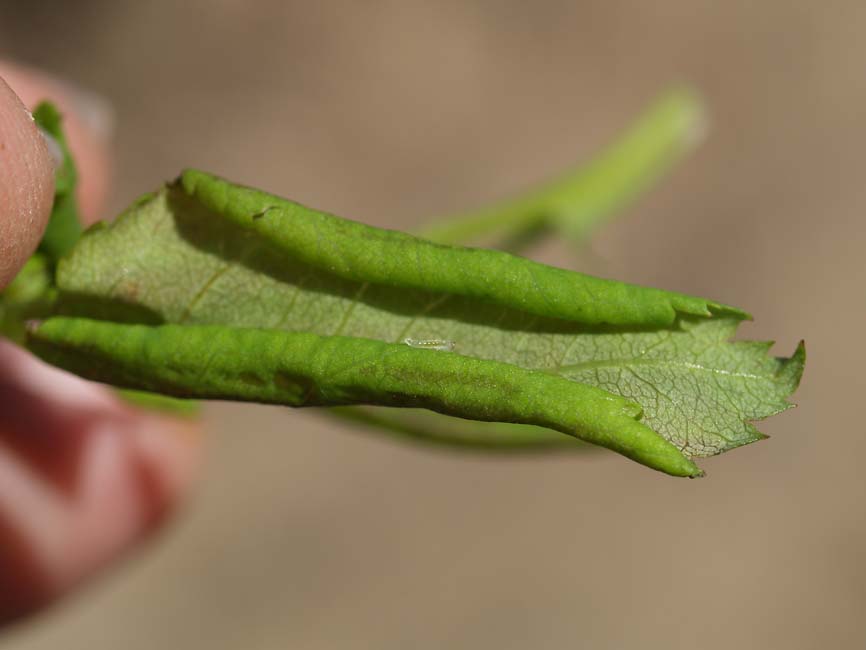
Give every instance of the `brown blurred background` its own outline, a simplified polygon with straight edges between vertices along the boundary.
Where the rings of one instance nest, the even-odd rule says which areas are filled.
[[[610,454],[502,459],[416,448],[333,424],[314,413],[221,404],[209,407],[209,468],[194,502],[158,541],[78,598],[0,641],[0,649],[185,648],[229,649],[444,648],[862,648],[866,642],[866,479],[861,469],[866,448],[862,412],[866,267],[860,257],[866,243],[866,75],[866,3],[836,1],[476,1],[256,2],[240,0],[115,2],[0,1],[0,54],[52,70],[110,97],[118,116],[116,181],[112,213],[186,166],[198,166],[372,224],[410,228],[430,216],[476,205],[522,188],[588,156],[671,82],[690,82],[707,98],[713,130],[701,150],[592,244],[592,269],[600,274],[705,295],[743,306],[758,317],[741,332],[750,338],[776,338],[784,355],[805,337],[811,359],[794,409],[761,426],[773,439],[702,463],[710,475],[701,481],[672,480]]]

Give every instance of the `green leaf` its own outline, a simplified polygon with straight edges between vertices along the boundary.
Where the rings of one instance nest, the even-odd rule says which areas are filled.
[[[62,125],[63,117],[54,104],[46,101],[40,103],[32,114],[38,127],[51,137],[60,148],[63,158],[55,176],[55,195],[50,217],[38,249],[15,279],[0,296],[0,332],[8,338],[22,343],[25,337],[25,321],[32,319],[42,318],[51,313],[56,295],[54,284],[54,267],[57,261],[69,252],[80,238],[82,231],[76,194],[78,179],[77,168]],[[169,412],[179,415],[192,415],[199,409],[195,403],[140,391],[118,390],[118,396],[136,406]]]
[[[594,387],[517,366],[450,353],[361,338],[210,325],[127,325],[76,318],[54,317],[35,328],[29,341],[30,348],[44,359],[88,378],[184,397],[247,400],[301,407],[372,403],[381,405],[422,407],[457,416],[496,422],[511,422],[549,427],[609,448],[646,465],[676,476],[698,477],[702,472],[673,446],[639,421],[640,406]]]
[[[56,141],[62,151],[63,161],[56,173],[55,186],[55,198],[51,215],[45,232],[38,249],[52,260],[57,260],[70,251],[78,239],[82,231],[75,194],[78,178],[76,166],[70,152],[63,128],[61,115],[54,105],[48,102],[43,102],[38,105],[33,114],[36,124]]]
[[[676,450],[690,457],[714,454],[761,438],[750,422],[783,411],[803,369],[802,349],[787,361],[767,357],[768,343],[728,343],[744,313],[716,302],[604,280],[552,268],[499,252],[449,247],[343,220],[254,190],[235,186],[200,172],[185,172],[180,182],[139,201],[114,224],[91,229],[59,267],[62,314],[151,326],[125,331],[121,325],[69,319],[49,320],[35,331],[30,345],[48,360],[103,381],[179,395],[309,404],[275,388],[289,370],[317,389],[317,405],[363,403],[425,407],[466,418],[543,425],[609,447],[671,474],[697,475]],[[280,344],[291,350],[335,345],[346,358],[363,358],[367,376],[347,389],[337,371],[332,377],[320,368],[280,368],[278,360],[262,361]],[[379,376],[375,360],[383,356],[407,364],[393,371],[404,379],[415,364],[427,372],[409,396]],[[509,390],[542,386],[548,377],[544,413],[534,407],[508,412]],[[636,417],[670,443],[660,453]],[[229,342],[259,331],[248,350]],[[479,397],[483,376],[501,389]],[[616,415],[608,410],[614,395],[623,397]],[[366,348],[371,340],[390,344],[386,347]],[[419,349],[426,340],[443,349]],[[218,366],[218,381],[204,378]],[[294,334],[317,337],[313,345]],[[554,399],[568,399],[565,413]],[[88,365],[81,357],[105,359]],[[639,452],[630,437],[644,441]],[[573,411],[583,412],[579,427]]]
[[[739,309],[688,295],[608,280],[555,268],[500,251],[440,245],[397,231],[381,229],[320,212],[252,188],[235,185],[205,173],[189,169],[180,176],[179,190],[165,196],[166,209],[192,216],[193,212],[212,211],[207,228],[212,229],[220,216],[240,233],[271,245],[280,254],[271,266],[285,268],[296,263],[328,273],[336,279],[360,284],[359,292],[375,286],[409,290],[413,296],[423,291],[426,304],[443,294],[515,309],[533,316],[555,318],[588,325],[661,326],[673,324],[677,313],[704,316],[716,313],[747,319],[748,315]],[[444,337],[412,337],[420,340]]]

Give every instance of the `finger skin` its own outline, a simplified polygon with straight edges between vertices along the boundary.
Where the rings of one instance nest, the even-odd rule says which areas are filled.
[[[54,163],[46,145],[27,110],[8,85],[0,78],[0,290],[8,284],[37,246],[50,214],[54,191]]]
[[[17,348],[4,343],[0,347],[0,432],[0,625],[22,617],[52,602],[144,539],[172,511],[196,473],[198,441],[195,422],[136,411],[97,386],[37,362]],[[53,391],[47,398],[46,386]]]
[[[120,401],[111,391],[40,363],[24,351],[0,340],[0,638],[3,625],[41,611],[141,543],[175,510],[194,479],[200,456],[199,425],[195,422],[136,409]],[[106,133],[93,128],[93,121],[80,117],[74,88],[44,74],[0,61],[0,90],[0,287],[8,282],[36,247],[49,216],[54,194],[54,161],[25,107],[47,98],[59,105],[82,184],[80,197],[90,221],[99,213],[108,183],[109,160]]]
[[[0,59],[0,75],[28,108],[33,109],[40,102],[46,99],[56,103],[64,117],[64,130],[75,157],[79,173],[77,195],[84,220],[88,224],[106,216],[101,213],[111,182],[110,141],[113,129],[113,114],[108,104],[94,95],[42,71]]]

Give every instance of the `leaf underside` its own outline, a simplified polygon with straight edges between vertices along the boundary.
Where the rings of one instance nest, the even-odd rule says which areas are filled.
[[[454,353],[549,373],[603,389],[641,405],[643,422],[691,458],[713,455],[763,438],[751,423],[789,408],[787,398],[798,385],[805,358],[802,346],[787,360],[768,356],[769,343],[731,341],[743,314],[709,301],[707,315],[677,313],[669,325],[620,325],[579,323],[459,295],[352,280],[290,255],[253,228],[231,221],[193,197],[176,183],[138,201],[112,225],[92,228],[59,267],[60,313],[127,323],[217,325],[364,338],[405,345],[410,342],[444,342]],[[250,214],[255,221],[280,218],[278,197],[268,197],[262,214]]]

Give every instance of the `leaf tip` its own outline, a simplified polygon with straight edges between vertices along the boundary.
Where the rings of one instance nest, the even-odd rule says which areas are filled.
[[[679,456],[669,468],[663,471],[673,476],[689,478],[691,479],[704,477],[705,473],[704,470],[697,466],[691,458],[678,448],[674,447],[679,452]]]
[[[790,393],[796,391],[801,381],[805,366],[806,358],[805,340],[800,340],[793,354],[788,358],[782,358],[779,369],[776,374],[777,378],[786,385]]]
[[[736,307],[717,302],[707,301],[707,316],[711,317],[732,318],[739,320],[752,321],[753,317],[750,313]]]

